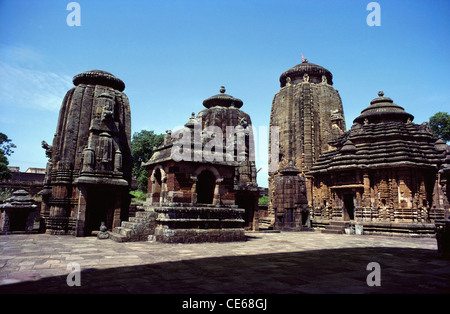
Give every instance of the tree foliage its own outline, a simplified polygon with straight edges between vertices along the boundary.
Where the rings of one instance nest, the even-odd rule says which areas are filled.
[[[11,149],[16,148],[16,145],[12,143],[11,139],[8,138],[5,134],[0,132],[0,180],[6,179],[10,179],[11,177],[11,172],[8,167],[7,167],[9,163],[7,157],[5,156],[10,156],[14,151]]]
[[[141,167],[141,162],[146,162],[150,159],[153,154],[153,148],[158,146],[163,143],[164,138],[164,134],[156,134],[152,131],[142,130],[142,131],[134,133],[132,138],[131,145],[131,152],[133,159],[133,167],[132,174],[137,178],[138,184],[140,190],[146,192],[147,188],[147,173],[145,169]]]
[[[438,112],[430,118],[429,125],[434,135],[439,137],[443,139],[445,141],[450,141],[450,116],[448,113],[442,112]]]
[[[258,204],[261,205],[268,205],[269,203],[269,199],[267,195],[264,195],[260,197],[258,201]]]

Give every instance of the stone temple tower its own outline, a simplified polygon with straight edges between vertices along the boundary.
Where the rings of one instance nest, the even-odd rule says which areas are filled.
[[[51,146],[44,142],[42,144],[48,158],[44,188],[42,192],[43,200],[41,215],[44,219],[46,232],[50,234],[70,234],[78,236],[90,235],[92,231],[98,230],[103,221],[109,230],[120,225],[120,220],[128,217],[129,196],[128,192],[131,180],[131,169],[132,165],[130,148],[131,136],[130,105],[127,97],[123,92],[125,85],[122,80],[105,71],[93,70],[76,75],[73,79],[74,87],[67,92],[61,107],[55,135]]]
[[[254,140],[250,115],[242,110],[243,101],[225,93],[226,91],[225,87],[221,86],[219,94],[209,97],[203,101],[203,106],[207,108],[202,110],[197,114],[197,119],[201,121],[202,125],[202,129],[213,126],[220,128],[223,132],[224,148],[227,144],[227,128],[234,128],[239,127],[246,133],[242,143],[233,143],[234,146],[242,144],[242,149],[235,149],[234,155],[240,154],[237,167],[235,167],[234,188],[236,195],[236,205],[246,210],[245,215],[246,227],[253,229],[257,228],[257,216],[259,192],[257,182],[257,176],[256,167],[254,159]]]
[[[269,216],[281,225],[287,222],[293,223],[285,220],[296,216],[285,213],[297,210],[293,208],[276,208],[273,206],[284,202],[277,202],[276,197],[285,197],[276,192],[275,183],[281,181],[276,178],[283,174],[279,170],[289,167],[298,169],[298,174],[305,182],[308,204],[311,205],[311,185],[308,178],[307,173],[322,152],[333,149],[330,144],[346,131],[342,103],[338,91],[333,88],[333,77],[330,71],[320,66],[303,59],[301,64],[295,66],[281,74],[280,79],[281,90],[275,94],[272,104],[270,122],[270,140],[272,138],[275,126],[279,128],[279,139],[278,152],[273,151],[271,142],[269,146],[269,165],[274,163],[273,159],[278,162],[278,167],[269,169]],[[303,214],[303,222],[307,220]]]

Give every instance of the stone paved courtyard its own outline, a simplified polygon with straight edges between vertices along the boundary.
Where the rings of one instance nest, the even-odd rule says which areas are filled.
[[[345,293],[450,293],[450,261],[437,259],[436,240],[432,238],[418,238],[324,234],[317,232],[282,232],[278,233],[247,233],[248,240],[244,242],[227,243],[165,244],[154,242],[117,243],[111,240],[99,240],[94,237],[51,236],[43,234],[27,235],[0,235],[0,293],[146,293],[213,294],[217,293],[248,294]],[[381,286],[368,287],[366,280],[371,271],[365,270],[369,262],[378,262],[381,267]],[[80,286],[69,287],[65,282],[70,270],[66,269],[69,262],[77,262],[81,267]]]

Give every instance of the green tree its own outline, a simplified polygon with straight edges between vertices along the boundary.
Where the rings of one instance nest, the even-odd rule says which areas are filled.
[[[258,204],[263,205],[268,205],[269,203],[269,199],[267,195],[264,195],[260,197],[258,201]]]
[[[429,124],[432,132],[435,136],[437,136],[441,138],[445,141],[450,141],[450,116],[448,113],[442,112],[438,112],[430,118]]]
[[[150,159],[153,154],[153,148],[158,146],[163,143],[164,138],[164,134],[156,134],[152,131],[142,130],[142,131],[134,133],[132,138],[131,145],[131,152],[133,159],[133,168],[132,173],[136,178],[138,182],[138,186],[141,191],[146,192],[147,190],[147,172],[145,168],[141,167],[141,162],[146,162]]]
[[[11,150],[16,147],[9,138],[5,134],[0,132],[0,180],[7,179],[11,178],[11,172],[8,167],[7,167],[9,163],[7,157],[5,156],[9,156],[15,151]]]

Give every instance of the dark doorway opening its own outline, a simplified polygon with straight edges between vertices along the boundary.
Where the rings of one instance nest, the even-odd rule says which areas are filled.
[[[304,209],[301,213],[302,226],[307,226],[309,218],[309,211],[305,210]]]
[[[254,217],[255,209],[257,205],[257,200],[258,202],[257,196],[251,192],[239,191],[236,193],[235,204],[240,208],[245,209],[245,212],[243,218],[245,222],[244,228],[245,227],[251,229],[253,225],[253,221]]]
[[[25,231],[29,212],[25,210],[15,210],[13,211],[9,211],[9,217],[10,221],[9,230],[12,231]]]
[[[351,194],[344,194],[344,206],[349,220],[354,220],[354,198],[353,193]]]
[[[204,170],[198,175],[197,180],[197,203],[210,204],[214,203],[213,202],[214,196],[214,191],[216,183],[216,179],[214,175],[211,171],[205,170]]]
[[[160,201],[161,192],[162,178],[161,170],[158,167],[154,172],[154,176],[155,180],[151,183],[155,186],[152,187],[152,202],[155,203],[159,203]]]
[[[108,230],[112,230],[114,207],[115,194],[112,190],[104,189],[93,188],[88,190],[88,194],[86,212],[85,235],[91,235],[93,231],[98,231],[100,228],[101,222],[105,222],[105,224]]]

